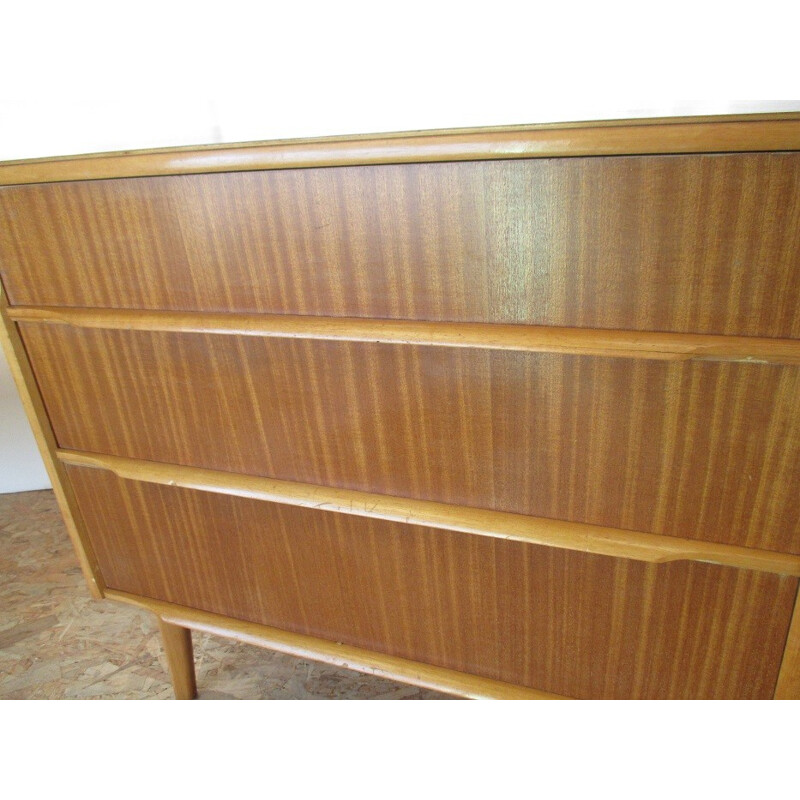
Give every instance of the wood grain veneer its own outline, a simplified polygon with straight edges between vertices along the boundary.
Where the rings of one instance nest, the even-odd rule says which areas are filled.
[[[256,623],[249,622],[131,594],[117,590],[108,590],[106,597],[151,611],[163,621],[186,629],[225,637],[236,641],[267,648],[294,656],[400,681],[425,688],[474,699],[512,699],[561,700],[570,698],[534,689],[405,659],[328,640],[296,633]]]
[[[800,393],[800,371],[796,367],[702,362],[678,363],[360,343],[305,341],[228,336],[77,329],[67,325],[20,324],[60,447],[373,492],[795,553],[800,552],[800,425],[795,404]]]
[[[699,564],[653,565],[391,523],[119,479],[106,471],[67,467],[110,588],[461,671],[574,697],[771,697],[797,587],[797,579]]]
[[[796,607],[800,545],[800,365],[800,114],[734,118],[599,123],[360,137],[101,155],[0,165],[0,313],[3,339],[92,592],[143,605],[160,617],[177,696],[194,695],[189,628],[210,631],[475,697],[797,697],[800,690],[800,614]]]
[[[800,364],[800,340],[633,331],[621,331],[487,323],[464,323],[242,313],[181,312],[17,306],[7,312],[12,320],[65,324],[83,328],[242,335],[269,338],[288,338],[426,345],[430,346],[607,356],[662,360],[698,360],[785,364]]]
[[[64,464],[107,470],[121,478],[315,509],[323,509],[327,512],[366,517],[470,534],[655,563],[689,560],[798,577],[800,573],[800,556],[772,551],[674,537],[449,504],[256,476],[68,450],[57,450],[57,458]]]
[[[791,153],[561,159],[349,167],[32,185],[0,188],[0,271],[12,304],[255,312],[485,322],[800,338],[800,269],[800,154]]]

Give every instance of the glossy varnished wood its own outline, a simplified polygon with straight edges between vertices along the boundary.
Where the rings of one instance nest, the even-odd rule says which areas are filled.
[[[88,329],[37,323],[20,323],[60,447],[294,481],[771,550],[800,553],[800,422],[796,413],[800,368],[768,365],[653,361],[380,344]]]
[[[800,153],[554,159],[348,167],[32,185],[0,188],[0,269],[12,304],[276,313],[447,321],[515,323],[569,327],[800,338],[800,269]]]
[[[9,315],[13,320],[66,324],[82,328],[238,335],[264,337],[373,342],[529,352],[547,352],[662,360],[699,360],[786,364],[800,364],[800,340],[631,331],[621,331],[478,323],[463,323],[259,314],[89,309],[23,306],[9,309]]]
[[[371,136],[115,154],[0,165],[0,306],[6,347],[92,590],[151,608],[162,619],[179,695],[191,696],[189,628],[211,631],[472,696],[682,697],[797,697],[800,684],[800,612],[794,609],[800,541],[800,366],[800,114],[761,117],[597,123]]]
[[[319,138],[313,139],[166,149],[159,151],[138,151],[0,163],[0,185],[126,177],[279,169],[302,167],[450,161],[636,154],[800,150],[800,114],[787,113],[720,117],[651,119],[538,125]]]
[[[327,511],[509,540],[656,563],[689,560],[800,577],[800,556],[598,526],[384,495],[217,471],[59,449],[57,456],[64,464],[108,470],[121,478]]]
[[[68,467],[110,588],[479,676],[575,697],[770,697],[773,692],[797,586],[797,579],[701,564],[647,564],[406,525],[151,484],[122,481],[106,471]]]

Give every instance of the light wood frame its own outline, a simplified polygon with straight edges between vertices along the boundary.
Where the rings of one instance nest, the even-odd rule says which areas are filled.
[[[800,341],[772,338],[572,328],[513,324],[440,322],[271,314],[152,311],[35,307],[20,306],[8,309],[13,321],[69,325],[77,328],[170,332],[363,342],[602,356],[621,358],[680,361],[712,361],[772,364],[800,364]]]
[[[766,152],[800,150],[800,113],[790,113],[683,118],[667,118],[547,124],[332,137],[96,154],[0,163],[0,185],[114,178],[332,166],[561,157],[730,152]]]

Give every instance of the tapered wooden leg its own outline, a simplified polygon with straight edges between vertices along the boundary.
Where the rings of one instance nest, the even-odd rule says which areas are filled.
[[[159,619],[160,629],[171,676],[176,699],[181,700],[195,699],[197,694],[191,630]]]

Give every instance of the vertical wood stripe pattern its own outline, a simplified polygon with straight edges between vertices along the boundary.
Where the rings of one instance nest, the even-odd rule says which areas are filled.
[[[800,388],[800,368],[764,365],[649,361],[360,343],[261,339],[248,337],[77,329],[67,326],[23,322],[21,326],[61,447],[66,448],[519,513],[535,516],[795,553],[800,552],[800,421],[795,410]]]
[[[502,694],[511,686],[580,698],[797,698],[800,672],[798,578],[699,562],[648,563],[433,527],[435,519],[361,517],[219,493],[221,485],[185,488],[54,461],[57,448],[136,459],[392,496],[544,518],[672,537],[800,555],[800,368],[794,359],[800,330],[800,115],[790,119],[710,120],[465,132],[104,156],[1,167],[0,206],[0,308],[4,341],[91,588],[124,597],[216,615],[379,654],[381,658],[428,664],[449,685],[462,673]],[[191,326],[205,314],[244,324],[350,326],[340,339],[261,336],[102,324],[101,313],[177,314]],[[542,330],[577,345],[602,335],[631,346],[626,358],[600,353],[480,347],[480,338],[506,325],[503,342]],[[191,645],[177,618],[161,617],[177,695],[192,696]],[[666,337],[686,337],[675,346],[723,348],[728,361],[661,360],[645,352]],[[374,341],[364,331],[387,320],[453,341]],[[479,343],[464,348],[441,323],[457,323]],[[61,311],[91,320],[81,328],[40,316]]]
[[[82,182],[0,188],[0,271],[13,304],[186,310],[235,311],[484,322],[800,338],[800,269],[800,153],[556,159],[347,167]]]
[[[250,622],[115,590],[107,590],[108,598],[150,611],[169,623],[254,646],[266,648],[298,658],[311,660],[425,688],[470,699],[562,700],[570,698],[515,684],[511,684],[351,646],[346,644]]]
[[[110,587],[120,590],[508,682],[574,697],[771,697],[785,637],[798,579],[701,564],[654,565],[328,513],[119,479],[107,472],[68,466]]]
[[[112,471],[118,478],[301,507],[464,533],[654,563],[688,560],[750,570],[800,577],[800,555],[680,538],[490,510],[317,485],[208,469],[59,449],[56,454],[63,464]]]

